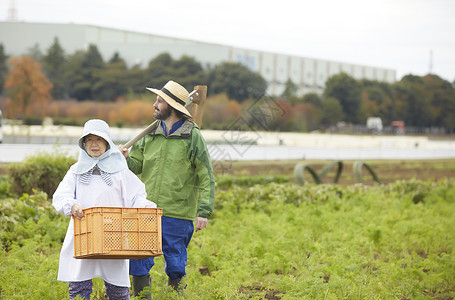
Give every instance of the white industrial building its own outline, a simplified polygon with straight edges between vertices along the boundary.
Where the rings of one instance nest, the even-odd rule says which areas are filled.
[[[344,72],[357,79],[368,79],[391,83],[395,81],[396,74],[395,70],[296,56],[245,49],[223,45],[137,32],[113,29],[89,25],[71,24],[57,24],[14,22],[0,22],[0,42],[4,46],[6,55],[17,56],[25,54],[32,48],[37,45],[43,54],[51,46],[56,36],[67,54],[72,54],[78,50],[87,50],[90,44],[96,45],[105,61],[111,58],[116,51],[130,66],[137,64],[145,68],[150,60],[164,52],[168,52],[175,60],[184,55],[193,57],[206,68],[212,67],[222,62],[238,62],[243,64],[251,70],[261,74],[268,84],[268,93],[272,95],[280,95],[288,78],[299,87],[298,94],[302,95],[311,92],[322,93],[327,79],[332,75]]]

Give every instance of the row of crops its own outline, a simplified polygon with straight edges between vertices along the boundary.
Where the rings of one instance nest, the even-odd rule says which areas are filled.
[[[195,233],[189,249],[188,274],[185,279],[188,286],[180,296],[168,288],[162,256],[156,259],[156,266],[152,269],[153,299],[290,299],[453,299],[455,295],[455,178],[436,181],[406,180],[384,185],[347,185],[307,183],[300,185],[273,176],[256,180],[249,178],[249,184],[238,184],[233,180],[221,180],[217,190],[215,212],[205,230]],[[4,177],[0,181],[0,299],[65,299],[67,295],[67,284],[56,281],[59,253],[69,219],[56,214],[46,193],[37,191],[19,196],[11,196],[7,181]],[[92,299],[106,299],[103,283],[96,279]]]

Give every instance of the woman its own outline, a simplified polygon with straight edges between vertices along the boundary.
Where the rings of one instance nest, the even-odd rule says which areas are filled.
[[[59,185],[53,196],[53,205],[58,212],[66,216],[74,216],[79,219],[83,217],[83,209],[93,207],[156,207],[156,204],[146,199],[145,185],[128,169],[125,159],[111,140],[109,127],[107,123],[101,120],[90,120],[85,123],[83,134],[79,140],[80,153],[78,161],[71,167]],[[92,279],[99,276],[104,280],[106,292],[109,299],[130,299],[129,292],[129,261],[125,259],[74,259],[74,238],[73,219],[71,219],[61,251],[59,265],[58,280],[68,282],[70,299],[74,299],[78,295],[84,299],[89,299],[92,291]]]

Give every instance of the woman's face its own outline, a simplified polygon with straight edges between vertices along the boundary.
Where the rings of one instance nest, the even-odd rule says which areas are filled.
[[[94,157],[98,157],[102,155],[107,149],[108,142],[99,136],[91,134],[90,134],[85,137],[85,143],[87,152],[89,156]]]

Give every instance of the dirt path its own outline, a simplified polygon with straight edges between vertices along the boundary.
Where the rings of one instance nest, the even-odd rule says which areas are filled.
[[[455,177],[455,160],[451,159],[445,159],[441,160],[426,160],[410,161],[406,160],[386,161],[363,161],[372,168],[379,178],[382,183],[388,183],[400,180],[418,179],[423,180],[437,180],[448,177]],[[223,170],[225,174],[229,174],[237,176],[278,175],[282,175],[294,177],[294,168],[296,164],[301,163],[308,165],[319,173],[330,161],[291,161],[266,161],[232,162],[229,166],[225,165],[224,169],[219,168],[215,168],[215,173],[220,174]],[[339,182],[341,184],[351,184],[356,183],[353,168],[354,161],[343,161],[343,170]],[[365,168],[362,170],[363,180],[365,184],[373,183],[372,177]],[[336,169],[334,166],[326,176],[323,181],[327,183],[333,182]],[[309,175],[305,175],[305,180],[313,181]]]

